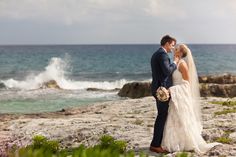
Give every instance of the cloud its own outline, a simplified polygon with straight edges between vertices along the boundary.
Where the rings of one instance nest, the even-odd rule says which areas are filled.
[[[188,13],[184,10],[180,8],[182,7],[178,5],[181,4],[177,2],[179,1],[171,0],[164,0],[166,1],[160,0],[147,0],[148,2],[148,6],[145,8],[144,9],[149,15],[154,16],[160,17],[167,20],[171,18],[174,19],[173,17],[176,17],[177,19],[181,18],[185,18],[187,14]]]
[[[130,11],[134,10],[136,5],[136,1],[132,0],[85,0],[27,0],[0,0],[0,17],[4,18],[8,18],[18,20],[24,19],[37,20],[43,20],[55,22],[62,22],[69,25],[75,23],[93,20],[97,18],[101,19],[101,16],[107,17],[108,16],[112,19],[116,18],[120,19],[121,17],[126,18]]]
[[[145,9],[145,10],[149,15],[163,19],[168,20],[178,20],[194,18],[209,19],[225,19],[233,17],[236,15],[236,1],[234,0],[229,0],[225,1],[219,0],[206,0],[203,2],[197,1],[195,2],[187,0],[177,0],[179,1],[173,0],[147,0],[148,4],[148,5]]]
[[[69,25],[76,23],[81,23],[96,20],[94,21],[101,20],[122,21],[126,21],[141,18],[139,19],[156,16],[164,19],[173,17],[175,14],[176,19],[185,17],[187,12],[184,12],[174,0],[149,0],[145,1],[141,0],[65,0],[13,0],[0,0],[0,17],[5,18],[19,20],[40,20],[52,22],[60,22]]]
[[[88,5],[86,5],[82,0],[79,4],[77,0],[66,0],[68,1],[60,0],[20,0],[22,1],[14,0],[4,0],[0,2],[0,16],[5,18],[9,18],[19,20],[23,19],[36,20],[56,21],[60,21],[64,22],[68,24],[72,23],[74,21],[82,20],[85,15],[86,17]]]
[[[80,23],[88,21],[108,19],[113,20],[124,20],[136,18],[151,18],[156,17],[165,20],[174,20],[191,18],[196,17],[208,18],[221,17],[225,18],[229,15],[236,14],[236,2],[233,0],[224,1],[220,0],[205,0],[203,3],[199,2],[195,2],[187,0],[178,0],[180,1],[172,0],[126,0],[19,0],[0,0],[0,17],[18,20],[24,19],[35,20],[42,20],[54,22],[61,22],[65,24],[70,25],[74,23]]]
[[[57,35],[57,41],[60,37],[61,44],[63,39],[67,39],[79,43],[83,41],[87,43],[91,41],[94,43],[101,41],[105,43],[110,41],[114,42],[150,42],[158,40],[163,34],[168,33],[179,36],[187,41],[191,41],[196,42],[205,40],[209,41],[218,39],[230,41],[231,40],[235,41],[234,36],[236,35],[234,29],[236,26],[236,0],[230,0],[225,1],[221,0],[207,0],[201,1],[177,0],[0,0],[0,34],[6,32],[5,38],[1,37],[3,42],[7,39],[16,41],[18,31],[29,35],[28,41],[31,42],[32,38],[38,38],[34,41],[53,41],[57,42],[53,36]],[[225,36],[224,39],[218,38],[219,34]],[[29,34],[28,29],[35,33]],[[12,34],[11,39],[7,34]],[[39,29],[42,33],[37,34]],[[51,35],[50,39],[47,37]]]

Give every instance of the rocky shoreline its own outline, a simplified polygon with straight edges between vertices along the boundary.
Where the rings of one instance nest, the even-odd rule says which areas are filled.
[[[82,144],[89,146],[96,144],[101,135],[106,134],[111,135],[117,139],[128,141],[128,148],[138,151],[143,151],[152,156],[157,155],[148,151],[149,146],[152,136],[154,122],[156,114],[155,100],[151,97],[146,97],[141,99],[130,99],[106,102],[93,104],[76,108],[67,109],[56,112],[49,113],[17,115],[11,114],[1,114],[0,131],[0,143],[1,150],[8,148],[15,144],[19,146],[23,146],[31,143],[31,138],[36,135],[43,135],[51,139],[59,140],[63,147],[76,147]],[[194,154],[194,156],[236,156],[236,125],[235,121],[236,117],[236,113],[232,113],[217,115],[215,113],[231,107],[210,103],[213,101],[226,101],[226,98],[208,97],[210,98],[202,98],[203,125],[204,123],[203,137],[209,142],[215,141],[218,138],[225,136],[226,132],[228,133],[231,140],[231,143],[216,147],[204,155],[200,155]],[[174,154],[170,154],[167,156],[175,156],[175,152]],[[236,101],[235,97],[232,101]]]
[[[63,109],[57,112],[30,114],[0,114],[0,157],[4,154],[5,150],[10,148],[14,145],[21,147],[30,144],[33,136],[38,135],[43,135],[50,139],[54,139],[59,140],[63,148],[76,147],[82,144],[89,146],[95,145],[103,134],[108,134],[120,140],[124,140],[128,142],[128,148],[138,151],[143,151],[152,156],[156,156],[148,150],[152,135],[154,122],[156,115],[155,101],[150,92],[150,82],[135,82],[126,84],[119,92],[118,95],[124,97],[137,98],[133,99],[126,98],[125,100],[110,101],[82,106],[77,108]],[[220,138],[229,140],[229,144],[225,144],[216,147],[204,155],[192,154],[195,156],[236,156],[236,109],[235,105],[230,105],[214,104],[213,101],[236,101],[236,76],[227,74],[219,76],[203,76],[199,77],[201,89],[201,96],[204,129],[202,135],[207,142],[213,142]],[[44,84],[42,88],[60,88],[55,81],[50,81]],[[175,156],[175,153],[167,155],[169,156]],[[93,91],[98,89],[87,89]]]
[[[199,76],[200,89],[200,93],[202,97],[223,97],[227,98],[228,97],[233,98],[231,97],[236,97],[236,76],[230,74],[226,74],[224,75],[215,75],[203,76]],[[137,98],[145,97],[147,96],[151,96],[151,82],[131,82],[133,83],[128,83],[124,85],[122,89],[119,91],[118,95],[122,97]]]

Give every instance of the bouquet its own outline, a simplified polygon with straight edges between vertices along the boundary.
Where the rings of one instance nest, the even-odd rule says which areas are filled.
[[[168,101],[170,97],[170,93],[169,92],[165,87],[162,86],[158,88],[156,92],[157,99],[162,102]]]

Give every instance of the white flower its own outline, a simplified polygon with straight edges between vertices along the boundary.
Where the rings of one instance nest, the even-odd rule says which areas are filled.
[[[158,100],[164,102],[169,100],[170,94],[168,90],[164,87],[163,88],[162,86],[158,88],[156,94]]]

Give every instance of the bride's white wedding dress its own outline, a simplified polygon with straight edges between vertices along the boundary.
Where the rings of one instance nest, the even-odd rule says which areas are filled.
[[[194,151],[201,154],[206,152],[219,143],[206,143],[204,139],[202,138],[201,134],[202,128],[201,121],[198,117],[197,113],[193,105],[196,104],[193,99],[191,92],[190,83],[182,78],[182,75],[178,69],[178,65],[176,70],[175,70],[172,76],[173,81],[173,85],[174,86],[170,87],[171,99],[169,103],[169,107],[167,120],[165,126],[162,142],[162,147],[167,150],[171,152],[182,151]],[[184,62],[181,59],[179,63]]]

